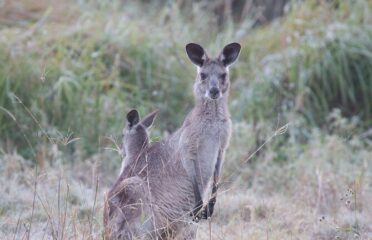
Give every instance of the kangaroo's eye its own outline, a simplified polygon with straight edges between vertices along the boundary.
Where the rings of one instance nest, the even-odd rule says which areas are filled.
[[[206,80],[207,76],[208,75],[204,73],[200,73],[200,76],[201,80]]]
[[[223,85],[226,81],[226,73],[224,73],[220,75],[221,82]]]

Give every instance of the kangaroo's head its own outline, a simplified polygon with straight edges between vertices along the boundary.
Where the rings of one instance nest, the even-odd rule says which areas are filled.
[[[127,121],[127,126],[123,130],[123,146],[124,154],[129,155],[133,155],[138,154],[142,149],[146,147],[149,141],[149,138],[147,130],[151,127],[157,115],[158,110],[151,113],[141,120],[137,110],[133,109],[128,113],[126,117]]]
[[[193,43],[186,44],[186,50],[187,54],[190,59],[197,67],[197,74],[196,81],[194,87],[194,91],[197,98],[202,98],[212,100],[216,100],[222,97],[227,94],[229,87],[230,83],[229,76],[229,66],[235,62],[239,55],[241,47],[239,43],[231,43],[225,46],[222,51],[217,58],[209,58],[207,54],[201,46],[197,44]]]

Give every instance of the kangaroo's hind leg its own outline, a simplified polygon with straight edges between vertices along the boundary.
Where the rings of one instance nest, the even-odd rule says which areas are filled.
[[[145,181],[138,177],[132,177],[123,180],[119,183],[110,192],[107,199],[107,208],[105,210],[107,218],[105,226],[105,231],[109,232],[111,237],[110,239],[145,239],[149,232],[153,231],[152,217],[149,205],[148,194]]]
[[[184,223],[184,225],[180,230],[176,236],[173,238],[176,240],[192,240],[196,239],[197,227],[197,225],[188,223]]]

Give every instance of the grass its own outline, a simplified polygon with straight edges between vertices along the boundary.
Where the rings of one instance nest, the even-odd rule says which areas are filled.
[[[215,56],[227,42],[238,41],[244,46],[239,61],[231,68],[232,78],[230,104],[234,129],[223,170],[222,189],[219,193],[216,212],[211,221],[199,224],[198,239],[372,239],[372,210],[368,201],[372,198],[371,143],[372,36],[371,2],[365,0],[320,2],[316,1],[292,2],[286,16],[267,24],[253,28],[255,18],[234,17],[221,24],[220,20],[204,1],[190,5],[166,4],[87,1],[57,3],[25,1],[15,4],[8,0],[0,12],[0,192],[0,239],[102,239],[102,210],[104,194],[114,182],[120,165],[120,156],[117,152],[126,111],[136,107],[142,116],[157,108],[161,111],[150,136],[156,140],[165,136],[179,126],[192,105],[192,87],[195,71],[186,56],[183,48],[187,42],[199,42]]]
[[[306,117],[309,124],[323,127],[327,124],[326,120],[329,113],[334,109],[341,109],[343,116],[360,118],[360,124],[367,128],[370,124],[370,116],[371,106],[367,96],[371,94],[369,66],[371,53],[371,40],[370,15],[363,9],[370,9],[370,3],[363,1],[357,1],[353,4],[348,1],[340,2],[335,1],[333,5],[324,3],[318,6],[304,4],[294,5],[291,14],[278,25],[274,24],[258,31],[248,43],[247,54],[242,56],[246,56],[251,60],[260,62],[262,73],[257,73],[253,70],[248,70],[254,73],[254,77],[261,81],[268,81],[272,86],[267,86],[265,90],[277,93],[277,110],[288,114],[288,108],[295,111]],[[257,94],[253,97],[255,106],[259,100],[259,106],[276,105],[271,102],[264,102],[264,98]],[[254,42],[265,42],[265,48],[259,46]],[[318,26],[321,21],[323,26]],[[253,106],[249,108],[256,110]],[[253,116],[258,115],[253,112]]]
[[[5,137],[1,140],[27,158],[35,159],[35,152],[29,147],[37,145],[38,136],[42,138],[44,134],[35,135],[34,129],[39,128],[24,106],[30,109],[46,133],[54,138],[72,133],[76,137],[80,137],[87,155],[95,154],[102,144],[101,136],[120,133],[123,116],[130,108],[137,107],[143,113],[159,108],[163,113],[159,122],[161,131],[172,131],[180,125],[186,111],[191,108],[193,71],[184,52],[184,44],[197,38],[212,54],[217,54],[225,43],[234,39],[242,42],[243,48],[239,63],[234,68],[232,90],[232,112],[235,119],[267,123],[271,129],[270,122],[276,122],[278,112],[288,122],[293,115],[306,118],[306,125],[326,128],[328,115],[335,109],[340,109],[342,116],[358,118],[361,131],[368,128],[372,114],[370,100],[371,90],[371,19],[366,9],[370,8],[370,2],[361,0],[354,4],[345,2],[314,5],[311,1],[303,4],[293,4],[291,13],[286,17],[266,26],[251,30],[250,20],[239,23],[227,22],[223,29],[213,28],[215,19],[202,5],[196,5],[186,13],[175,4],[154,7],[160,14],[141,15],[141,6],[134,4],[124,6],[117,2],[111,5],[92,1],[62,6],[71,13],[66,17],[61,16],[60,10],[46,4],[31,9],[29,1],[24,1],[24,11],[32,12],[28,18],[19,20],[23,25],[11,25],[1,29],[2,39],[0,73],[0,107],[0,127]],[[321,28],[318,24],[320,20],[325,23]],[[157,23],[148,27],[149,22]],[[105,17],[110,11],[110,18]],[[267,93],[274,97],[268,98]]]
[[[277,163],[278,151],[270,148],[260,158],[260,162],[245,161],[241,158],[246,153],[246,139],[240,136],[251,134],[251,126],[243,123],[235,125],[232,143],[225,163],[222,187],[219,193],[215,215],[210,222],[201,223],[198,233],[198,239],[216,239],[291,239],[333,239],[337,236],[341,239],[370,239],[372,232],[370,224],[372,209],[368,201],[372,197],[370,156],[372,151],[366,148],[360,139],[346,140],[336,135],[325,135],[318,131],[312,132],[312,142],[306,145],[290,144],[284,150],[293,159],[290,164]],[[56,148],[48,150],[53,163],[37,170],[28,164],[26,160],[16,154],[2,154],[1,159],[1,192],[5,193],[0,203],[2,209],[0,219],[2,229],[0,236],[4,239],[24,239],[30,233],[30,239],[102,239],[102,217],[103,195],[115,179],[115,175],[120,167],[120,157],[115,153],[108,151],[76,164],[66,163],[60,154],[51,152]]]

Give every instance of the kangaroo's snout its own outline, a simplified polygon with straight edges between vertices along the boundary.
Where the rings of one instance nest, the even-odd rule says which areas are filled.
[[[212,87],[209,91],[209,96],[211,99],[215,99],[219,98],[220,94],[220,92],[218,88],[216,87]]]

